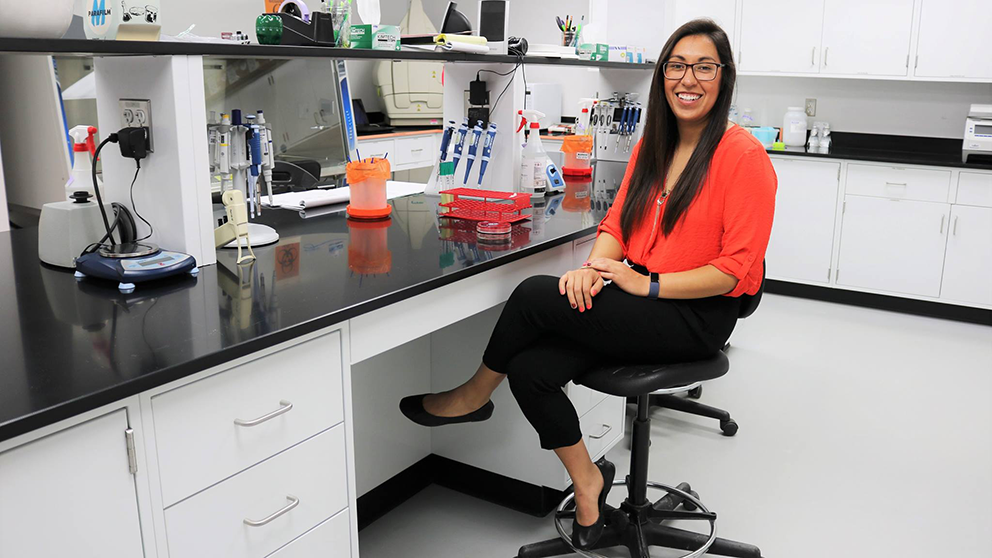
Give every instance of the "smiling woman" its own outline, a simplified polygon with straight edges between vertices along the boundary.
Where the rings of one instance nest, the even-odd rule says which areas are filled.
[[[505,305],[476,374],[464,384],[446,393],[413,395],[400,401],[402,413],[425,427],[486,420],[495,412],[490,396],[505,377],[525,417],[538,432],[542,447],[555,451],[573,482],[576,509],[571,540],[577,549],[594,547],[604,529],[604,503],[616,471],[605,459],[592,464],[574,407],[562,389],[567,383],[603,363],[678,363],[704,359],[718,352],[736,325],[741,294],[754,294],[760,286],[764,255],[772,224],[776,179],[769,157],[754,137],[727,120],[736,74],[726,33],[710,20],[695,20],[681,27],[666,44],[654,76],[644,136],[635,149],[615,201],[601,225],[587,264],[560,277],[531,277],[517,287]]]

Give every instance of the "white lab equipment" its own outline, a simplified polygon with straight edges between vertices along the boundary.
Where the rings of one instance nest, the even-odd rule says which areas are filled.
[[[73,10],[76,0],[36,0],[28,2],[23,0],[0,0],[0,37],[35,38],[61,38],[67,31],[73,18]]]
[[[91,200],[89,192],[80,191],[73,200],[45,204],[42,209],[39,223],[38,238],[39,259],[48,264],[68,268],[74,268],[76,258],[91,244],[99,241],[106,233],[99,204]],[[113,210],[110,203],[104,203],[104,209],[107,214],[113,216]]]
[[[407,126],[434,125],[443,123],[443,90],[442,81],[443,63],[420,61],[381,61],[376,64],[373,74],[373,82],[382,100],[383,109],[391,125]],[[435,34],[436,30],[424,11],[422,0],[412,0],[408,12],[400,24],[401,34]],[[363,22],[369,23],[362,15]],[[363,3],[359,2],[359,12]]]
[[[783,141],[787,147],[803,147],[806,143],[807,121],[805,112],[802,107],[788,107],[783,119],[783,126],[782,131],[783,137]]]
[[[227,222],[214,230],[215,246],[219,247],[233,245],[238,249],[238,264],[256,259],[251,244],[247,210],[243,193],[239,190],[235,189],[223,192],[222,199],[226,212]],[[243,256],[242,245],[246,246],[249,254]]]
[[[962,152],[962,162],[968,162],[969,156],[979,156],[988,157],[992,156],[992,105],[972,104],[966,121]]]

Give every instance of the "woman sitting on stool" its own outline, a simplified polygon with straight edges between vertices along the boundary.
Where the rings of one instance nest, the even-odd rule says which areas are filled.
[[[760,286],[764,256],[772,225],[777,178],[765,149],[749,132],[727,121],[737,76],[726,32],[710,20],[695,20],[680,27],[666,43],[655,71],[643,138],[634,149],[615,203],[598,228],[598,236],[587,263],[559,278],[539,276],[527,279],[514,290],[497,323],[477,373],[465,383],[449,392],[405,397],[399,407],[411,421],[428,426],[487,420],[494,410],[489,396],[506,377],[524,415],[537,431],[543,448],[556,451],[574,484],[576,510],[572,541],[577,548],[590,548],[603,533],[603,507],[616,470],[605,458],[593,464],[584,444],[576,411],[562,389],[568,382],[602,364],[673,363],[705,359],[723,348],[737,322],[740,295],[756,293]]]

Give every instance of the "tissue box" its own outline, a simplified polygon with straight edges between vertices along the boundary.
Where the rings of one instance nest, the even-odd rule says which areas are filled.
[[[593,44],[583,44],[579,46],[578,51],[580,59],[594,61],[607,61],[609,58],[609,48],[608,44],[597,43]]]
[[[628,47],[623,45],[610,45],[608,48],[608,61],[613,62],[628,62]]]
[[[363,24],[359,25],[352,25],[350,29],[350,48],[357,48],[381,50],[391,50],[396,51],[400,50],[400,32],[398,27],[394,26],[376,26],[368,24]]]

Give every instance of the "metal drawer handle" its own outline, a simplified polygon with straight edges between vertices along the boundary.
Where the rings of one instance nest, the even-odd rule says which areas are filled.
[[[942,215],[942,217],[940,229],[940,234],[943,235],[944,233],[944,228],[946,219],[946,215]]]
[[[952,235],[955,235],[956,237],[956,232],[958,220],[959,216],[955,216],[952,231]]]
[[[287,506],[279,510],[265,518],[257,521],[249,519],[244,519],[244,524],[253,527],[258,527],[263,526],[273,521],[279,517],[287,513],[299,505],[300,499],[291,495],[287,495],[286,498],[289,502]]]
[[[603,427],[605,427],[604,431],[600,434],[596,436],[592,435],[588,436],[592,439],[600,439],[604,437],[612,430],[612,425],[602,424]]]
[[[906,187],[909,185],[906,183],[900,183],[885,181],[886,186],[893,186]]]
[[[812,49],[811,56],[811,65],[814,66],[816,65],[815,58],[816,49],[815,45]]]
[[[281,408],[268,414],[262,416],[253,420],[235,419],[234,423],[239,426],[248,427],[256,426],[272,419],[288,412],[293,409],[293,405],[290,401],[282,400],[280,402]]]

